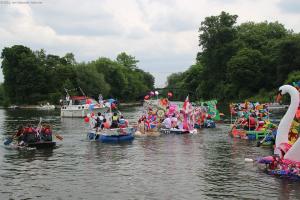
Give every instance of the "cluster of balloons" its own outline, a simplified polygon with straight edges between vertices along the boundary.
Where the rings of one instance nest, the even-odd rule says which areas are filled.
[[[88,123],[90,119],[90,118],[95,116],[96,115],[92,112],[93,113],[88,113],[86,117],[84,119],[85,122]]]
[[[149,100],[150,98],[154,96],[158,96],[159,94],[159,92],[157,91],[150,91],[152,92],[148,92],[150,93],[144,97],[145,100]],[[168,92],[167,94],[168,98],[171,98],[173,96],[172,92]]]

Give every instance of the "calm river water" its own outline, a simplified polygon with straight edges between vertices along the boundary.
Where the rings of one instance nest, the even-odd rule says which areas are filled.
[[[229,129],[229,125],[219,123],[216,129],[202,129],[198,135],[167,135],[154,138],[148,137],[135,139],[132,144],[122,145],[111,145],[85,141],[87,126],[82,119],[60,119],[59,111],[13,110],[0,110],[0,129],[2,138],[13,133],[17,125],[29,122],[37,124],[40,117],[54,125],[54,131],[64,137],[63,141],[58,141],[58,148],[51,150],[20,150],[8,149],[1,145],[0,152],[0,199],[70,199],[74,200],[81,199],[165,199],[169,200],[182,199],[300,199],[300,183],[284,180],[269,176],[258,170],[257,166],[244,162],[244,158],[253,158],[263,155],[269,155],[273,152],[269,149],[255,147],[255,142],[230,138],[227,133]],[[141,111],[141,107],[132,107],[123,110],[124,116],[131,121],[136,121],[137,117]]]

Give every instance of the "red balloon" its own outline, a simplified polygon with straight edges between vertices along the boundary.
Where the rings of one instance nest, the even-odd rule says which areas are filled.
[[[89,99],[87,99],[86,102],[87,104],[91,104],[93,102]]]
[[[89,122],[89,118],[87,117],[85,117],[84,120],[87,124]]]
[[[149,100],[150,96],[149,98],[149,95],[147,95],[143,98],[146,100]]]
[[[92,117],[95,115],[93,111],[91,114],[91,118]]]
[[[174,95],[170,92],[169,91],[167,95],[169,96],[167,97],[172,97]]]

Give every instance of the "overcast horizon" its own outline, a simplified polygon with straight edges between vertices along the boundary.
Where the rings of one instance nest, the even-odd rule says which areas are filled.
[[[125,0],[121,1],[113,0],[91,0],[87,1],[69,0],[42,0],[38,1],[20,1],[13,3],[15,1],[5,1],[9,4],[0,3],[0,51],[5,47],[19,44],[24,45],[34,50],[45,49],[47,54],[56,54],[62,56],[69,52],[73,53],[78,62],[95,60],[99,57],[107,57],[113,59],[121,52],[126,52],[139,60],[138,67],[155,75],[155,87],[163,87],[167,76],[174,72],[182,72],[193,64],[197,53],[200,49],[198,45],[198,30],[202,21],[207,17],[213,15],[219,15],[222,11],[238,15],[238,24],[249,21],[259,22],[266,21],[272,22],[277,21],[285,25],[286,29],[292,29],[296,32],[300,32],[300,1],[292,0],[211,0]],[[0,72],[0,82],[3,82],[3,74]]]

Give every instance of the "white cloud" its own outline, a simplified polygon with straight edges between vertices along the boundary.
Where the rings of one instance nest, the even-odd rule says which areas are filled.
[[[23,44],[35,50],[43,48],[49,53],[63,55],[68,52],[73,52],[78,61],[89,61],[101,56],[105,56],[114,59],[118,53],[124,51],[134,56],[140,61],[139,66],[155,75],[157,86],[164,86],[166,76],[173,72],[183,71],[193,64],[198,50],[198,29],[201,23],[207,16],[218,15],[222,10],[239,16],[238,23],[249,21],[278,21],[286,25],[287,29],[294,29],[296,33],[300,31],[300,12],[296,9],[299,4],[297,0],[254,0],[250,1],[242,0],[140,0],[91,0],[87,1],[71,0],[41,0],[43,4],[0,5],[0,49],[16,44]]]

